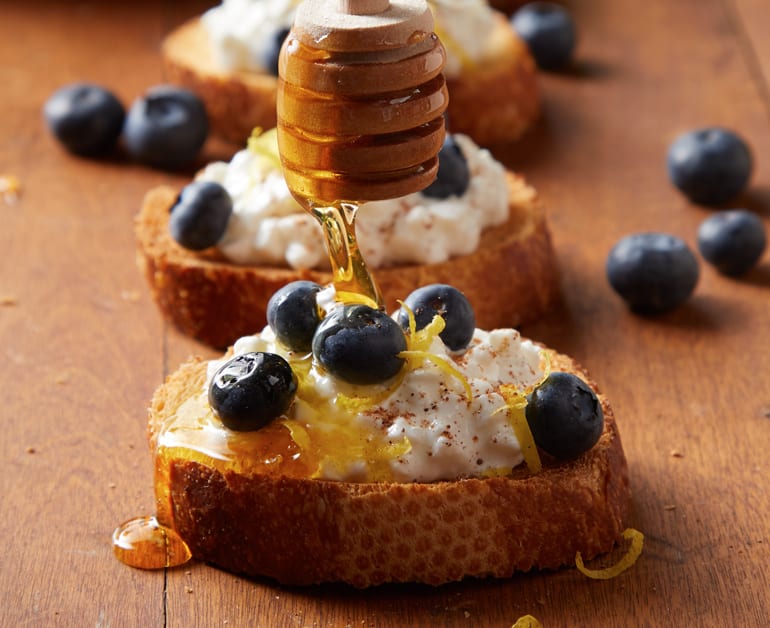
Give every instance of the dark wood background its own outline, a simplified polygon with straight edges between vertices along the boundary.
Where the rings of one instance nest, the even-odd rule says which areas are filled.
[[[738,130],[750,143],[757,163],[749,192],[736,203],[759,212],[770,223],[770,19],[769,0],[594,0],[568,2],[581,31],[575,70],[543,76],[544,117],[535,130],[516,146],[494,148],[499,159],[526,174],[546,201],[563,276],[564,308],[523,332],[572,355],[588,367],[614,404],[627,454],[634,493],[632,524],[646,535],[645,551],[634,568],[614,580],[594,583],[573,570],[519,576],[505,581],[476,581],[441,587],[386,587],[360,592],[341,587],[294,589],[241,579],[200,563],[158,573],[133,570],[113,559],[110,538],[115,525],[153,509],[151,463],[145,440],[145,409],[155,386],[189,354],[214,354],[162,323],[135,265],[132,219],[147,188],[160,183],[184,184],[192,171],[168,175],[116,158],[107,162],[78,159],[65,153],[45,130],[40,107],[57,86],[84,79],[110,86],[127,104],[148,87],[163,81],[158,48],[163,35],[185,18],[202,12],[206,2],[2,2],[0,11],[0,173],[18,176],[23,191],[16,203],[0,200],[0,381],[3,391],[0,455],[0,626],[508,626],[528,612],[547,626],[768,626],[770,394],[770,253],[748,277],[731,281],[704,264],[695,296],[683,308],[655,320],[632,316],[609,288],[603,272],[607,252],[622,235],[641,230],[668,230],[694,246],[697,226],[711,211],[689,204],[666,180],[665,150],[677,133],[714,123]],[[227,155],[227,148],[211,142],[198,165]]]

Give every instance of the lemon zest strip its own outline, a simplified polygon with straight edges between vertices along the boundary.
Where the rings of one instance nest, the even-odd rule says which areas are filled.
[[[507,410],[510,424],[521,447],[522,455],[527,466],[531,473],[535,474],[541,471],[542,465],[536,445],[527,421],[525,409],[527,404],[527,396],[548,378],[551,368],[551,354],[547,351],[541,351],[541,358],[543,373],[539,380],[533,384],[523,389],[519,389],[512,385],[501,384],[499,391],[504,400],[504,405],[493,412],[493,414]]]
[[[605,580],[613,578],[619,575],[633,565],[641,554],[644,540],[644,534],[637,530],[632,528],[626,528],[622,534],[623,538],[631,541],[629,548],[621,559],[615,564],[606,568],[593,570],[585,567],[581,554],[578,550],[575,560],[577,569],[586,576],[593,579]]]
[[[542,463],[533,437],[526,418],[525,408],[527,403],[526,398],[527,391],[522,391],[510,385],[500,385],[500,393],[505,401],[505,405],[495,411],[496,412],[507,410],[510,424],[521,447],[522,456],[530,472],[535,475],[542,470]]]
[[[542,624],[534,616],[527,614],[517,619],[515,623],[510,628],[542,628]]]

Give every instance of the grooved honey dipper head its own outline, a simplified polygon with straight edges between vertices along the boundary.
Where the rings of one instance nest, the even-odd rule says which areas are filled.
[[[442,72],[445,53],[433,30],[433,16],[424,0],[306,0],[298,8],[292,29],[283,46],[279,62],[278,113],[278,140],[285,177],[294,196],[316,202],[365,201],[399,197],[423,189],[435,178],[444,131],[443,113],[449,101]]]

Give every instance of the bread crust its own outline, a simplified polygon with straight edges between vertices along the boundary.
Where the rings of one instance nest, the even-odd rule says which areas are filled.
[[[162,186],[150,190],[135,221],[138,264],[163,315],[182,332],[216,348],[225,348],[239,337],[257,332],[266,324],[266,304],[274,292],[291,281],[305,279],[325,285],[332,281],[329,272],[274,267],[236,265],[224,260],[214,249],[195,254],[179,246],[168,233],[168,214],[178,195],[175,188]],[[544,210],[535,190],[518,175],[507,173],[510,214],[507,223],[483,231],[480,245],[474,253],[436,264],[405,265],[376,269],[375,275],[389,312],[398,308],[398,299],[404,299],[415,288],[432,283],[448,283],[464,292],[474,307],[478,326],[482,328],[517,327],[538,319],[556,303],[559,297],[558,269]]]
[[[497,16],[487,57],[457,78],[446,81],[449,92],[448,115],[452,132],[468,134],[479,144],[488,145],[515,140],[534,123],[540,112],[540,97],[535,64],[526,46],[501,14]],[[219,135],[242,146],[255,126],[270,129],[276,126],[276,99],[277,79],[271,74],[253,71],[225,71],[214,60],[208,36],[200,18],[193,18],[174,30],[165,38],[162,48],[164,70],[168,81],[186,87],[199,95],[205,104],[212,129]]]
[[[543,471],[533,476],[520,466],[510,476],[429,483],[352,483],[223,472],[179,454],[169,459],[157,456],[154,444],[160,426],[167,422],[183,401],[203,388],[206,364],[197,358],[183,365],[156,391],[150,409],[149,434],[157,465],[156,486],[159,519],[178,531],[196,557],[230,571],[256,577],[266,576],[284,584],[303,585],[341,581],[360,588],[391,582],[415,582],[437,585],[470,577],[509,577],[515,572],[574,565],[576,551],[588,559],[611,550],[623,531],[629,505],[629,487],[627,467],[614,416],[605,396],[600,395],[605,418],[604,432],[595,447],[572,462],[544,464]],[[554,354],[553,369],[575,372],[598,391],[586,373],[567,356]]]

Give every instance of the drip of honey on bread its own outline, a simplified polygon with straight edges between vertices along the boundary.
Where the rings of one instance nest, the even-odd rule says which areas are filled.
[[[358,302],[382,309],[382,296],[358,249],[355,231],[355,215],[361,202],[399,197],[425,188],[436,176],[439,152],[444,136],[443,114],[447,104],[446,85],[441,71],[446,54],[432,30],[432,16],[424,1],[416,0],[392,6],[385,0],[346,0],[336,5],[330,0],[309,0],[298,7],[295,23],[280,52],[277,100],[277,127],[279,151],[287,186],[302,207],[317,219],[323,230],[329,254],[337,300],[344,303]]]

